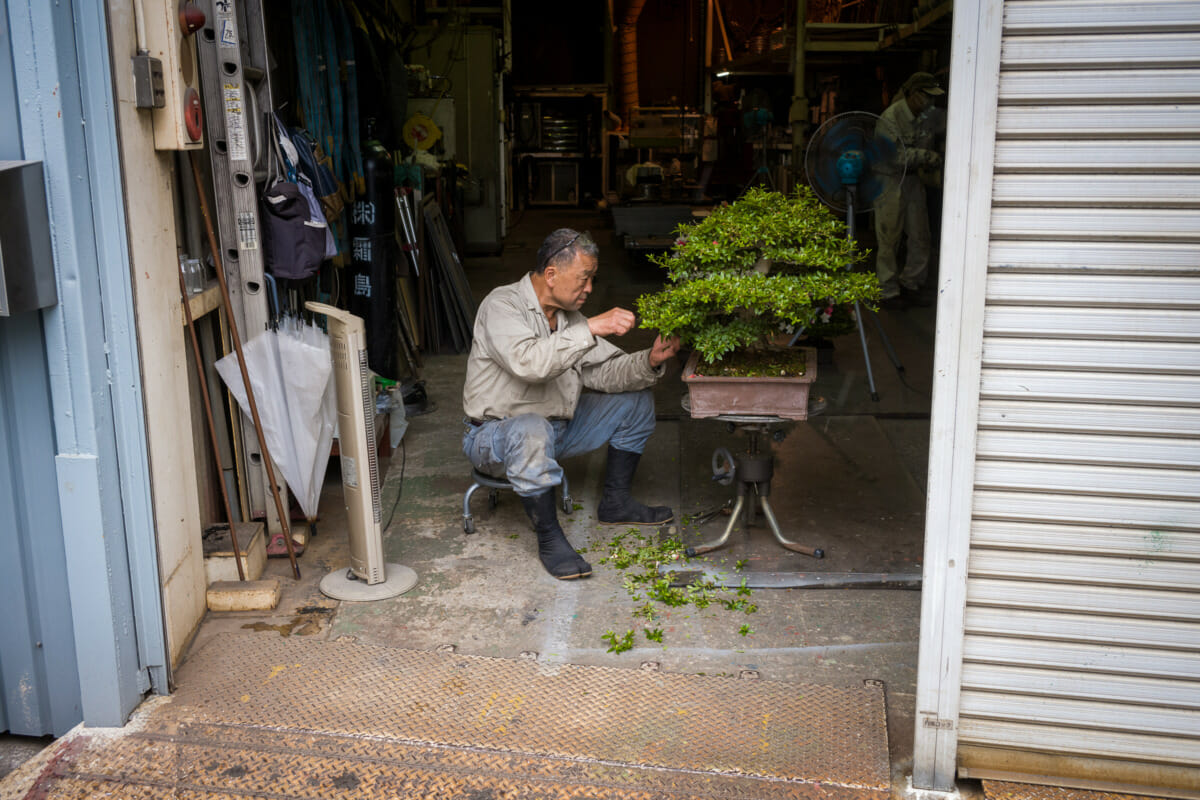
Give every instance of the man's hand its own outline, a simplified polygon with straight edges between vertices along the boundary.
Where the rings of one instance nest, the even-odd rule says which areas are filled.
[[[678,352],[680,348],[680,338],[677,336],[673,336],[665,340],[659,335],[655,339],[649,353],[649,363],[652,368],[656,368],[669,359],[675,356]]]
[[[634,328],[636,320],[633,312],[617,307],[593,317],[588,318],[588,327],[593,336],[602,337],[613,335],[623,335]]]

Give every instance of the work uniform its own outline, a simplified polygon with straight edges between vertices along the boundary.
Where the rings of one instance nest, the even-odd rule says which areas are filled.
[[[875,266],[884,300],[898,296],[902,290],[918,291],[926,280],[931,254],[931,239],[925,190],[918,173],[920,168],[937,166],[941,157],[931,149],[933,134],[922,118],[915,117],[902,95],[884,111],[877,125],[876,133],[903,145],[903,162],[875,165],[884,187],[875,207],[875,228],[877,240]],[[907,234],[907,253],[903,272],[898,268],[897,255],[902,237]]]
[[[665,366],[650,367],[649,349],[630,354],[590,332],[587,319],[581,312],[558,310],[553,332],[528,274],[517,282],[496,288],[481,303],[476,318],[463,395],[467,426],[462,449],[475,468],[490,475],[504,475],[519,495],[532,496],[561,483],[563,471],[556,460],[588,452],[608,443],[624,452],[641,453],[655,426],[654,403],[649,388],[665,373]]]

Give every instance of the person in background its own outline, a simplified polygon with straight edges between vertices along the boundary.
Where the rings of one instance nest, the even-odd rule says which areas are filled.
[[[475,468],[487,474],[505,477],[512,485],[537,532],[540,562],[553,577],[564,580],[587,577],[593,569],[568,543],[558,521],[554,490],[564,475],[558,460],[608,445],[606,475],[597,517],[601,523],[626,525],[661,524],[674,518],[669,507],[648,507],[632,499],[630,491],[641,453],[655,427],[654,401],[649,389],[665,372],[665,362],[678,353],[679,339],[656,337],[651,348],[628,354],[605,338],[625,334],[636,326],[633,312],[618,307],[588,318],[579,311],[591,292],[598,267],[598,247],[588,234],[562,227],[548,235],[538,250],[535,269],[516,282],[493,289],[478,307],[463,394],[465,424],[463,451]]]
[[[940,173],[943,158],[934,147],[934,97],[946,94],[934,77],[927,72],[916,72],[905,82],[897,99],[884,111],[877,125],[877,132],[902,146],[903,160],[887,167],[876,167],[885,186],[875,209],[876,253],[874,266],[882,289],[881,308],[900,311],[912,305],[929,305],[930,301],[922,291],[928,272],[931,256],[931,238],[925,187],[921,176]],[[898,250],[905,235],[906,256],[903,270],[898,265]]]

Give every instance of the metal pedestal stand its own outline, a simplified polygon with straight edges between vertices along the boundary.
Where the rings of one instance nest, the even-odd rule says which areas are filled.
[[[715,419],[729,423],[730,430],[745,432],[749,438],[747,452],[735,458],[723,447],[714,452],[714,479],[726,484],[737,482],[737,497],[731,516],[722,535],[714,541],[686,549],[686,555],[690,557],[715,550],[725,545],[741,517],[745,512],[747,525],[755,523],[756,506],[760,506],[769,527],[776,540],[786,549],[820,559],[824,557],[823,549],[808,547],[791,541],[783,535],[768,499],[775,460],[768,444],[760,451],[759,436],[770,434],[770,425],[788,421],[778,417],[758,416],[721,415]],[[781,431],[771,437],[777,441],[782,439]],[[723,458],[727,464],[721,469],[717,461]]]
[[[875,383],[863,323],[863,311],[869,311],[881,337],[889,358],[900,374],[904,372],[904,367],[900,361],[876,313],[865,308],[856,300],[854,305],[857,327],[867,373],[870,396],[873,401],[879,401],[879,396]],[[846,222],[847,228],[847,237],[852,241],[856,239],[855,217],[856,185],[851,183],[846,186],[847,196]]]
[[[905,369],[898,357],[876,313],[872,310],[855,301],[854,305],[858,332],[867,374],[870,396],[873,401],[878,401],[879,397],[874,378],[863,322],[863,312],[870,314],[880,335],[888,356],[898,372],[904,373]]]

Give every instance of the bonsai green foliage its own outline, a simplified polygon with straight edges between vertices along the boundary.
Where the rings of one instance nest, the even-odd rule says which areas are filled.
[[[684,545],[678,539],[668,538],[657,544],[638,528],[630,528],[601,547],[608,552],[598,563],[612,566],[623,571],[622,586],[633,601],[639,604],[632,610],[632,615],[645,621],[644,634],[648,640],[662,644],[663,629],[651,626],[659,617],[659,607],[680,608],[688,606],[703,610],[714,604],[728,611],[751,615],[758,610],[756,605],[745,598],[751,592],[744,579],[736,589],[723,588],[714,581],[708,580],[683,586],[672,586],[672,576],[659,574],[659,565],[686,558]],[[608,652],[619,653],[633,648],[634,631],[619,635],[610,630],[601,637],[609,644]]]
[[[859,301],[874,302],[880,295],[875,274],[850,271],[865,255],[846,235],[846,226],[805,187],[799,187],[790,195],[755,187],[730,205],[718,207],[700,223],[679,226],[677,248],[651,260],[667,270],[668,284],[661,292],[641,296],[637,301],[642,326],[666,336],[679,335],[685,345],[696,349],[709,364],[732,350],[766,346],[772,336],[802,328],[811,335],[822,335],[821,326],[830,322],[836,308]],[[769,273],[755,269],[762,259],[770,260]]]

